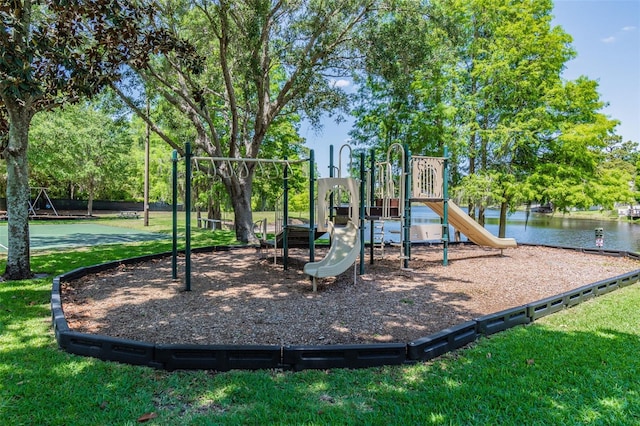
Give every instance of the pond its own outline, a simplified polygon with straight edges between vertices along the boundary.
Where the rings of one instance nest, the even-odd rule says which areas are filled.
[[[570,216],[557,213],[554,215],[531,213],[527,221],[525,212],[519,211],[508,216],[506,233],[507,237],[515,238],[518,243],[526,243],[589,248],[596,248],[595,239],[595,228],[603,228],[604,249],[640,252],[640,225],[623,221],[596,220],[590,219],[577,219]],[[440,219],[428,206],[412,205],[412,225],[439,223]],[[490,209],[486,213],[486,229],[494,235],[498,234],[499,211]],[[385,225],[385,239],[393,241],[400,227],[400,223],[395,221],[387,221]]]

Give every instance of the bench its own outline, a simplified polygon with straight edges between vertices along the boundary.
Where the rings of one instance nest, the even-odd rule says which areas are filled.
[[[139,213],[136,211],[120,211],[118,217],[123,218],[135,218],[135,219],[139,218]]]
[[[199,229],[200,228],[211,229],[221,228],[222,221],[220,220],[204,218],[198,218],[197,220]]]

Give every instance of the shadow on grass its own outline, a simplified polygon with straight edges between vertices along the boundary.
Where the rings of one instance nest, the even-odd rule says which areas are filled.
[[[224,395],[215,401],[218,406],[227,407],[225,414],[209,414],[209,419],[222,422],[241,422],[259,413],[261,422],[268,423],[411,424],[458,424],[462,425],[511,424],[637,424],[640,419],[640,385],[637,380],[640,343],[638,336],[610,330],[591,332],[564,333],[538,326],[518,328],[481,343],[472,350],[454,353],[436,362],[401,368],[390,367],[360,371],[337,370],[327,371],[307,371],[293,375],[263,377],[258,385],[252,373],[234,373],[234,386],[227,387]],[[200,389],[191,388],[193,401],[203,398],[207,392],[205,383]]]
[[[481,342],[473,348],[444,357],[435,362],[410,366],[356,370],[305,371],[298,373],[267,371],[214,374],[205,371],[168,373],[143,367],[133,367],[68,355],[54,348],[51,335],[45,344],[30,344],[1,349],[0,368],[0,416],[13,424],[68,424],[71,418],[79,424],[113,424],[133,421],[146,412],[156,412],[160,424],[298,424],[303,423],[342,424],[636,424],[640,419],[640,386],[638,382],[640,342],[639,336],[606,329],[589,332],[561,332],[538,325],[520,327]]]
[[[15,331],[20,329],[19,323],[25,318],[39,318],[44,317],[48,319],[51,315],[50,304],[51,292],[49,288],[50,284],[50,280],[37,280],[34,284],[28,285],[24,285],[25,281],[18,281],[0,282],[0,335],[7,333],[11,330]],[[27,280],[26,283],[32,283]]]

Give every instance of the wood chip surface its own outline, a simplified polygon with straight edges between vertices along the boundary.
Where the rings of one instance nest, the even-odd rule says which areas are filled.
[[[308,250],[290,249],[289,270],[283,270],[281,260],[274,266],[272,253],[266,258],[252,248],[192,255],[191,292],[184,292],[184,258],[179,259],[180,280],[171,280],[171,258],[119,267],[63,284],[63,311],[72,330],[154,343],[312,345],[409,342],[475,318],[532,302],[640,268],[640,262],[631,259],[580,253],[576,251],[527,246],[502,251],[467,245],[455,245],[449,248],[449,266],[442,266],[442,247],[413,247],[409,270],[401,269],[399,248],[387,248],[384,258],[377,258],[374,265],[369,264],[368,250],[364,275],[357,276],[355,284],[353,268],[337,277],[318,280],[318,292],[313,293],[311,280],[301,271],[308,259]],[[317,249],[316,260],[320,260],[326,252]]]

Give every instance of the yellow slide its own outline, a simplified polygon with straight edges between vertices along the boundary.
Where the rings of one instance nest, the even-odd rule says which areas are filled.
[[[517,247],[516,239],[510,238],[498,238],[481,226],[473,219],[453,202],[449,200],[448,205],[448,220],[451,225],[465,235],[470,240],[478,245],[501,249]],[[425,202],[425,204],[441,217],[443,216],[443,201],[437,202]]]

